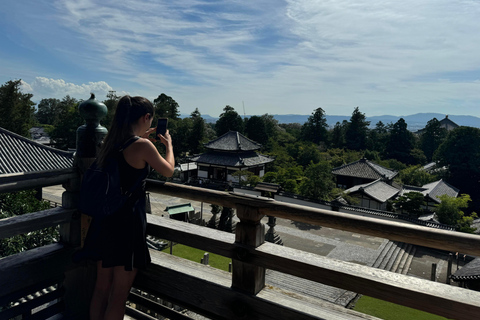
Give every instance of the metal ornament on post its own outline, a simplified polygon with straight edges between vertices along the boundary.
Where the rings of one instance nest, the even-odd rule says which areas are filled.
[[[94,94],[92,92],[90,99],[82,102],[79,106],[80,115],[85,119],[85,124],[81,126],[77,129],[76,151],[74,163],[81,176],[90,166],[96,157],[102,142],[107,133],[107,129],[100,125],[100,120],[107,115],[107,108],[104,104],[97,101]],[[64,286],[66,290],[64,297],[66,309],[65,317],[69,319],[88,319],[88,314],[89,306],[95,282],[96,268],[94,263],[87,263],[67,271],[65,274]],[[83,242],[87,233],[91,218],[81,213],[79,227],[77,222],[78,233],[80,233],[77,245],[83,246]],[[78,180],[75,189],[69,188],[64,193],[62,203],[70,203],[76,206],[79,198],[80,184]]]
[[[108,131],[106,128],[100,125],[100,120],[106,116],[107,112],[107,108],[104,103],[99,102],[95,99],[95,95],[91,92],[91,97],[87,100],[83,101],[79,106],[80,115],[85,119],[85,124],[81,126],[77,129],[77,138],[76,142],[77,148],[75,159],[78,169],[82,175],[91,165],[95,160],[101,146],[102,142]],[[91,219],[91,218],[83,214],[82,213],[81,234],[82,247]]]
[[[77,138],[76,142],[77,150],[76,158],[95,158],[100,148],[102,142],[108,131],[106,128],[100,125],[100,120],[107,115],[107,109],[106,105],[96,100],[95,95],[91,92],[91,97],[87,100],[83,101],[79,106],[80,115],[84,118],[86,123],[77,129]]]

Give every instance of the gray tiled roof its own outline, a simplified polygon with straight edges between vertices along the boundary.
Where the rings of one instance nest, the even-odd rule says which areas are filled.
[[[4,129],[0,127],[0,175],[16,173],[24,173],[62,169],[71,168],[73,165],[73,153],[55,149],[38,143]]]
[[[439,180],[425,185],[422,187],[427,189],[425,192],[429,197],[439,203],[440,203],[440,199],[438,199],[438,196],[445,195],[445,194],[451,197],[457,197],[460,190],[450,185],[441,179],[442,180]]]
[[[246,167],[259,166],[257,165],[268,163],[274,160],[274,159],[257,153],[253,151],[236,153],[221,152],[215,151],[210,151],[193,158],[191,160],[195,162],[199,165],[204,164],[212,164],[224,166],[235,167]]]
[[[205,144],[205,148],[213,150],[230,151],[250,151],[257,150],[261,148],[261,144],[258,143],[247,138],[238,132],[236,131],[230,131],[220,137]]]
[[[396,176],[398,172],[388,169],[382,166],[370,161],[363,158],[359,160],[333,169],[332,172],[333,174],[338,175],[354,177],[370,179],[375,180],[381,178],[385,178],[389,180]]]
[[[457,271],[451,276],[453,280],[476,280],[480,279],[480,258],[477,258],[465,265],[464,267]]]
[[[346,192],[353,193],[358,192],[362,192],[372,198],[382,203],[383,203],[390,199],[399,193],[399,190],[382,181],[379,179],[372,182],[365,184],[357,185],[344,191]]]
[[[457,197],[460,190],[450,185],[441,179],[440,180],[427,184],[423,185],[422,187],[418,187],[405,185],[402,190],[400,194],[401,195],[405,194],[409,192],[419,192],[426,196],[427,196],[437,203],[441,202],[438,196],[445,195],[445,194],[451,197]]]

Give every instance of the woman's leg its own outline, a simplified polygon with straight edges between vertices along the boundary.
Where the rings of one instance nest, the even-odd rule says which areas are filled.
[[[131,271],[126,271],[124,266],[113,267],[113,279],[110,292],[111,292],[104,318],[106,320],[122,320],[124,316],[125,312],[125,305],[131,288],[134,280],[137,273],[137,269],[135,268]]]
[[[97,261],[97,277],[94,291],[90,305],[90,320],[102,320],[104,317],[106,311],[111,289],[113,278],[113,268],[102,268],[102,261]]]

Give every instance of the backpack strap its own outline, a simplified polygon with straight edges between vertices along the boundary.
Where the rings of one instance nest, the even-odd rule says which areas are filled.
[[[142,185],[143,179],[144,178],[140,177],[124,195],[125,195],[130,198],[131,196],[141,189],[140,186]],[[120,153],[129,146],[140,138],[139,136],[134,136],[130,138],[119,148],[118,152]]]
[[[134,142],[138,140],[139,139],[141,138],[138,136],[134,136],[130,138],[119,148],[119,150],[117,151],[121,152],[129,146]]]

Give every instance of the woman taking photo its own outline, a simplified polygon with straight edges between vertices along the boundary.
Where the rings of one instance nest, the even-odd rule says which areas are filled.
[[[90,320],[123,319],[125,310],[125,304],[130,290],[138,269],[144,268],[151,261],[146,242],[145,179],[152,168],[165,177],[171,177],[174,170],[174,158],[171,138],[168,129],[164,135],[157,136],[166,149],[165,159],[160,155],[151,140],[156,141],[147,137],[156,130],[151,127],[154,114],[154,106],[147,98],[124,96],[118,101],[113,122],[108,134],[105,138],[97,159],[97,164],[102,167],[113,157],[118,157],[121,184],[123,189],[128,190],[137,183],[141,182],[140,190],[132,195],[124,206],[117,213],[102,219],[93,219],[86,238],[84,247],[76,257],[90,259],[97,262],[97,278],[93,295],[90,306]]]

